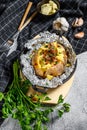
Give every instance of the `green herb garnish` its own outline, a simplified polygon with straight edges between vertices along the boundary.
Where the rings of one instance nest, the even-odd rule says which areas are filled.
[[[58,116],[61,117],[62,117],[63,113],[64,115],[64,110],[62,109],[60,110],[58,110]]]
[[[13,75],[14,77],[12,82],[10,86],[9,85],[9,90],[4,96],[4,94],[0,92],[0,102],[3,98],[4,101],[3,108],[2,107],[3,118],[6,118],[10,116],[15,119],[18,119],[21,126],[22,130],[47,130],[46,123],[50,121],[49,118],[49,114],[54,111],[54,108],[50,107],[43,106],[40,102],[44,97],[45,101],[47,100],[52,100],[44,94],[40,96],[36,95],[37,96],[39,100],[37,102],[33,102],[32,100],[32,96],[26,96],[26,93],[28,89],[29,86],[30,88],[32,84],[31,84],[29,80],[21,80],[21,79],[18,73],[20,69],[20,67],[18,61],[15,61],[13,65]],[[70,110],[70,105],[67,103],[63,103],[64,100],[62,95],[60,95],[58,102],[58,104],[62,104],[62,106],[59,110],[58,108],[58,117],[60,117],[62,116],[64,112],[69,112]]]
[[[69,112],[70,110],[70,106],[72,106],[68,103],[64,103],[63,104],[64,100],[62,95],[60,95],[58,100],[58,104],[62,104],[62,106],[60,110],[58,110],[58,116],[61,117],[63,117],[61,116],[65,113],[63,112]]]
[[[63,104],[64,110],[65,112],[69,112],[70,111],[70,107],[71,105],[67,103],[65,103]]]
[[[1,91],[0,94],[0,100],[1,102],[4,97],[4,95]]]
[[[46,101],[51,100],[51,97],[50,99],[47,95],[44,100]]]
[[[64,100],[62,95],[60,95],[58,100],[58,104],[63,103]]]
[[[50,85],[47,83],[46,81],[46,85]]]

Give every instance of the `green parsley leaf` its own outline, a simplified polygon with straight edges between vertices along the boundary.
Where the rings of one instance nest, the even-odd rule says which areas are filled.
[[[44,100],[46,101],[51,100],[51,97],[50,99],[47,95]]]
[[[58,117],[62,117],[63,113],[64,115],[64,110],[62,109],[60,110],[58,110]]]
[[[60,95],[58,100],[58,104],[63,103],[64,100],[62,95]]]
[[[69,112],[70,110],[70,106],[72,106],[68,103],[64,103],[63,105],[64,109],[65,112]]]
[[[4,95],[1,91],[0,94],[0,100],[1,102],[4,97]]]
[[[46,81],[46,85],[50,85],[47,83]]]

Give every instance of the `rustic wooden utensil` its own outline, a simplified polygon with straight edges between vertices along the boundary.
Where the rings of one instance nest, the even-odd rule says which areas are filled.
[[[4,46],[3,46],[1,50],[2,50],[2,52],[9,50],[7,56],[10,54],[11,54],[11,52],[16,50],[17,46],[17,39],[19,35],[19,34],[31,21],[36,15],[37,13],[37,11],[36,11],[28,18],[26,22],[25,21],[28,14],[31,8],[33,3],[31,2],[29,2],[27,7],[23,16],[20,24],[18,28],[18,30],[14,36],[6,42]],[[24,24],[24,22],[25,22],[25,23]],[[1,52],[1,51],[0,50],[0,52]]]
[[[23,30],[30,22],[36,15],[37,13],[37,11],[33,12],[33,13],[23,25],[20,29],[19,27],[19,31]]]
[[[23,25],[28,14],[31,8],[33,3],[32,2],[28,2],[28,4],[23,16],[20,24],[18,28],[18,31],[23,30],[21,29]],[[8,40],[7,42],[11,45],[13,44],[14,40],[12,40],[16,37],[15,36],[14,34],[13,38]]]
[[[28,14],[31,8],[33,3],[31,2],[29,2],[24,14],[20,24],[18,28],[19,31],[23,25]]]

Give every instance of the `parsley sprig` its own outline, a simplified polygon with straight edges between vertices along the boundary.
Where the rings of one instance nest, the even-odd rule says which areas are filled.
[[[62,106],[60,110],[58,110],[58,116],[61,117],[63,117],[61,116],[65,113],[63,112],[69,112],[70,110],[70,106],[72,106],[68,103],[64,103],[64,99],[62,95],[60,95],[58,100],[58,104],[61,105],[62,103]]]
[[[33,102],[32,100],[32,96],[26,96],[26,93],[29,87],[32,85],[29,80],[26,80],[22,81],[19,75],[19,71],[20,67],[18,61],[15,61],[13,65],[13,73],[14,77],[12,82],[10,86],[9,85],[9,90],[8,92],[4,94],[0,92],[0,101],[3,100],[4,100],[3,109],[2,107],[3,118],[6,118],[10,116],[15,119],[18,119],[20,124],[22,128],[22,130],[47,130],[46,123],[50,121],[49,116],[50,113],[54,111],[55,110],[51,107],[45,106],[45,107],[41,104],[40,100],[36,101],[38,102]],[[64,112],[69,112],[70,110],[70,105],[68,103],[64,103],[63,104],[64,100],[61,94],[58,101],[58,104],[62,104],[62,108],[60,109],[58,109],[58,117],[60,117],[62,116]],[[47,98],[45,93],[44,95],[38,97],[38,99],[42,99],[43,97],[46,100],[50,100],[50,99],[48,96]],[[45,98],[44,97],[45,95]]]

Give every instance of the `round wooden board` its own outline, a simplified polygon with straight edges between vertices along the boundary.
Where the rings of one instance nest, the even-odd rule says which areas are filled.
[[[72,85],[74,77],[74,74],[67,82],[62,85],[57,87],[58,88],[52,88],[47,90],[47,96],[52,100],[44,101],[43,102],[43,103],[48,104],[57,104],[58,103],[58,99],[60,95],[64,95],[63,96],[64,99],[67,95]],[[28,96],[38,94],[38,95],[42,93],[36,91],[31,87],[30,87],[27,93]]]

